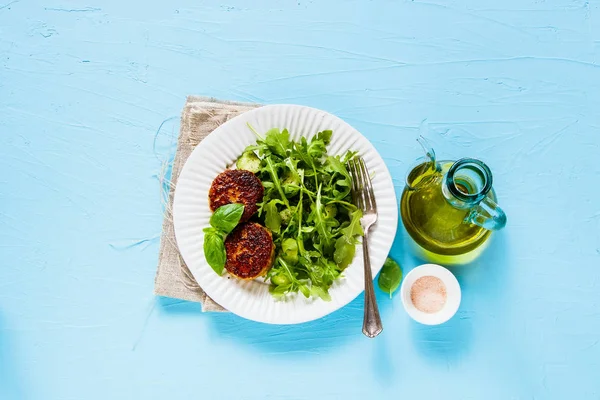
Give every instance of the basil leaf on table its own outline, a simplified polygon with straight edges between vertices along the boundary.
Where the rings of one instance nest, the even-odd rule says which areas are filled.
[[[402,278],[402,272],[399,265],[392,259],[388,257],[385,262],[381,271],[379,275],[378,282],[379,288],[383,291],[389,294],[391,299],[393,293],[397,290],[400,285]]]
[[[243,214],[244,210],[244,205],[238,204],[232,203],[234,204],[229,204],[219,207],[210,218],[210,222],[211,226],[227,234],[231,232],[235,228],[239,222]]]
[[[204,244],[203,248],[204,250],[206,260],[211,267],[218,275],[222,274],[226,261],[226,253],[223,236],[219,231],[207,229],[205,229]]]

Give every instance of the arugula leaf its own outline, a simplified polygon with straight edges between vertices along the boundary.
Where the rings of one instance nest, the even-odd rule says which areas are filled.
[[[269,287],[269,291],[274,298],[278,299],[282,299],[290,291],[292,287],[292,283],[287,283],[289,284],[277,285],[272,285]]]
[[[329,293],[326,290],[319,286],[312,286],[311,289],[311,293],[313,296],[317,296],[321,298],[322,300],[327,301],[331,301],[331,297]]]
[[[223,272],[226,261],[226,254],[223,237],[218,231],[209,232],[205,233],[203,247],[206,260],[213,270],[220,276]]]
[[[314,222],[315,228],[319,236],[320,244],[324,245],[326,252],[332,245],[332,240],[333,238],[330,232],[329,227],[326,221],[324,210],[321,200],[321,186],[319,186],[317,193],[316,199],[311,213],[309,217],[310,221]]]
[[[280,196],[280,199],[286,206],[288,209],[290,207],[287,198],[284,193],[281,183],[276,170],[275,163],[269,158],[267,158],[267,170],[272,180],[274,186],[277,190]]]
[[[343,158],[342,157],[342,162],[343,164],[347,164],[351,159],[355,157],[358,153],[357,151],[347,151]]]
[[[332,130],[326,130],[319,132],[317,135],[317,139],[323,141],[325,145],[328,145],[329,144],[333,133]]]
[[[283,241],[281,245],[282,253],[282,258],[291,264],[296,264],[298,261],[298,244],[296,240],[292,238],[288,238]]]
[[[239,222],[243,214],[244,210],[244,205],[232,203],[219,207],[210,218],[210,223],[212,227],[221,231],[228,235],[231,231],[235,228]]]
[[[357,209],[351,213],[351,217],[350,224],[346,227],[340,230],[344,235],[348,237],[359,236],[363,236],[363,230],[360,221],[362,217],[362,210]]]
[[[287,128],[280,132],[278,128],[274,128],[266,132],[265,143],[273,153],[278,155],[284,158],[287,156],[287,151],[289,147],[289,133]]]
[[[306,138],[302,137],[298,143],[294,143],[292,153],[292,157],[303,163],[304,167],[312,170],[314,166],[314,160],[310,155],[308,151],[308,143]]]
[[[351,179],[351,178],[348,171],[345,166],[340,160],[338,157],[334,157],[331,156],[327,157],[326,169],[332,172],[338,173],[341,175],[346,178]]]
[[[342,236],[337,239],[335,244],[334,261],[343,269],[347,267],[352,261],[354,257],[356,245],[358,242],[355,236],[363,236],[363,231],[359,221],[362,217],[362,212],[357,209],[350,214],[351,219],[347,226],[340,229]]]
[[[311,291],[308,287],[308,286],[301,284],[303,285],[299,285],[299,289],[306,298],[309,298],[311,294]]]
[[[275,233],[280,233],[281,225],[281,217],[276,205],[279,203],[283,203],[279,200],[275,199],[268,202],[264,207],[266,213],[265,218],[265,226]]]
[[[258,205],[258,220],[271,230],[278,257],[266,276],[270,281],[270,291],[275,298],[282,298],[291,293],[300,293],[308,297],[317,297],[330,302],[329,288],[354,258],[359,238],[363,233],[360,223],[362,213],[353,205],[350,193],[351,181],[350,175],[345,165],[356,153],[348,152],[342,156],[327,155],[327,146],[331,143],[332,131],[326,130],[319,132],[309,140],[303,137],[296,141],[290,141],[289,131],[275,128],[268,131],[262,136],[255,132],[258,139],[256,145],[250,146],[245,151],[254,151],[260,157],[259,169],[256,173],[263,183],[264,191],[263,199]]]
[[[313,164],[319,163],[321,158],[326,154],[326,145],[323,139],[319,139],[318,137],[314,137],[311,141],[307,148],[307,152],[309,156],[313,158]]]
[[[344,269],[351,263],[354,257],[356,249],[356,239],[351,239],[346,236],[340,236],[336,241],[335,245],[334,260],[337,265]]]
[[[351,186],[351,177],[346,167],[341,161],[339,157],[334,157],[328,156],[324,167],[327,171],[331,172],[330,183],[332,187],[332,194],[335,199],[341,200],[349,195]]]
[[[381,271],[378,278],[378,285],[381,290],[389,294],[391,299],[393,293],[397,290],[400,285],[402,278],[402,271],[399,265],[392,259],[388,257],[385,262]]]
[[[337,207],[334,205],[336,204],[326,204],[324,208],[325,218],[328,219],[334,219],[337,214]]]

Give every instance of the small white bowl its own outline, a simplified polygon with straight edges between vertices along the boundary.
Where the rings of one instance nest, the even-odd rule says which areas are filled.
[[[406,275],[402,283],[400,294],[404,308],[409,315],[417,322],[427,325],[436,325],[444,323],[454,316],[458,309],[461,301],[461,288],[455,276],[447,269],[439,265],[433,264],[424,264],[413,269]],[[425,276],[433,276],[438,278],[443,282],[446,287],[446,301],[443,307],[440,311],[433,313],[426,313],[419,310],[415,307],[411,299],[411,289],[416,280]]]

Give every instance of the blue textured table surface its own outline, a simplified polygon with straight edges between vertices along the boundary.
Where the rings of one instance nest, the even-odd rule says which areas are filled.
[[[4,171],[0,199],[0,399],[435,399],[600,399],[600,4],[594,0],[336,1],[203,1],[155,2],[131,1],[5,0],[0,5],[0,162]],[[422,127],[441,158],[479,157],[492,167],[499,200],[510,220],[505,230],[497,234],[489,250],[473,265],[455,270],[463,289],[463,302],[457,315],[446,325],[425,328],[409,320],[397,296],[391,299],[378,292],[385,330],[375,341],[361,335],[362,297],[326,318],[299,326],[264,326],[227,314],[201,314],[200,305],[152,296],[162,218],[158,177],[162,161],[172,156],[180,111],[188,93],[263,103],[296,103],[318,107],[341,116],[368,137],[384,157],[400,194],[406,169],[419,152],[415,139]],[[392,253],[407,272],[420,263],[406,248],[405,235],[400,229]]]

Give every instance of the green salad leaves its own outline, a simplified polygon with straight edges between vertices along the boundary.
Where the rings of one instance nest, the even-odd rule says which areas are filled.
[[[270,291],[276,297],[282,297],[289,293],[299,292],[308,297],[319,297],[326,301],[330,300],[329,289],[335,280],[352,261],[358,239],[363,233],[360,223],[362,213],[351,202],[351,177],[345,165],[356,153],[348,152],[342,156],[328,156],[326,146],[331,142],[332,130],[322,131],[309,140],[303,137],[298,141],[291,140],[288,130],[270,129],[263,137],[250,127],[258,137],[257,143],[247,148],[237,162],[238,168],[247,166],[249,170],[255,172],[262,182],[265,190],[262,202],[258,204],[258,220],[271,231],[276,248],[276,256],[274,264],[267,275],[271,282]],[[215,257],[215,264],[221,261]]]

